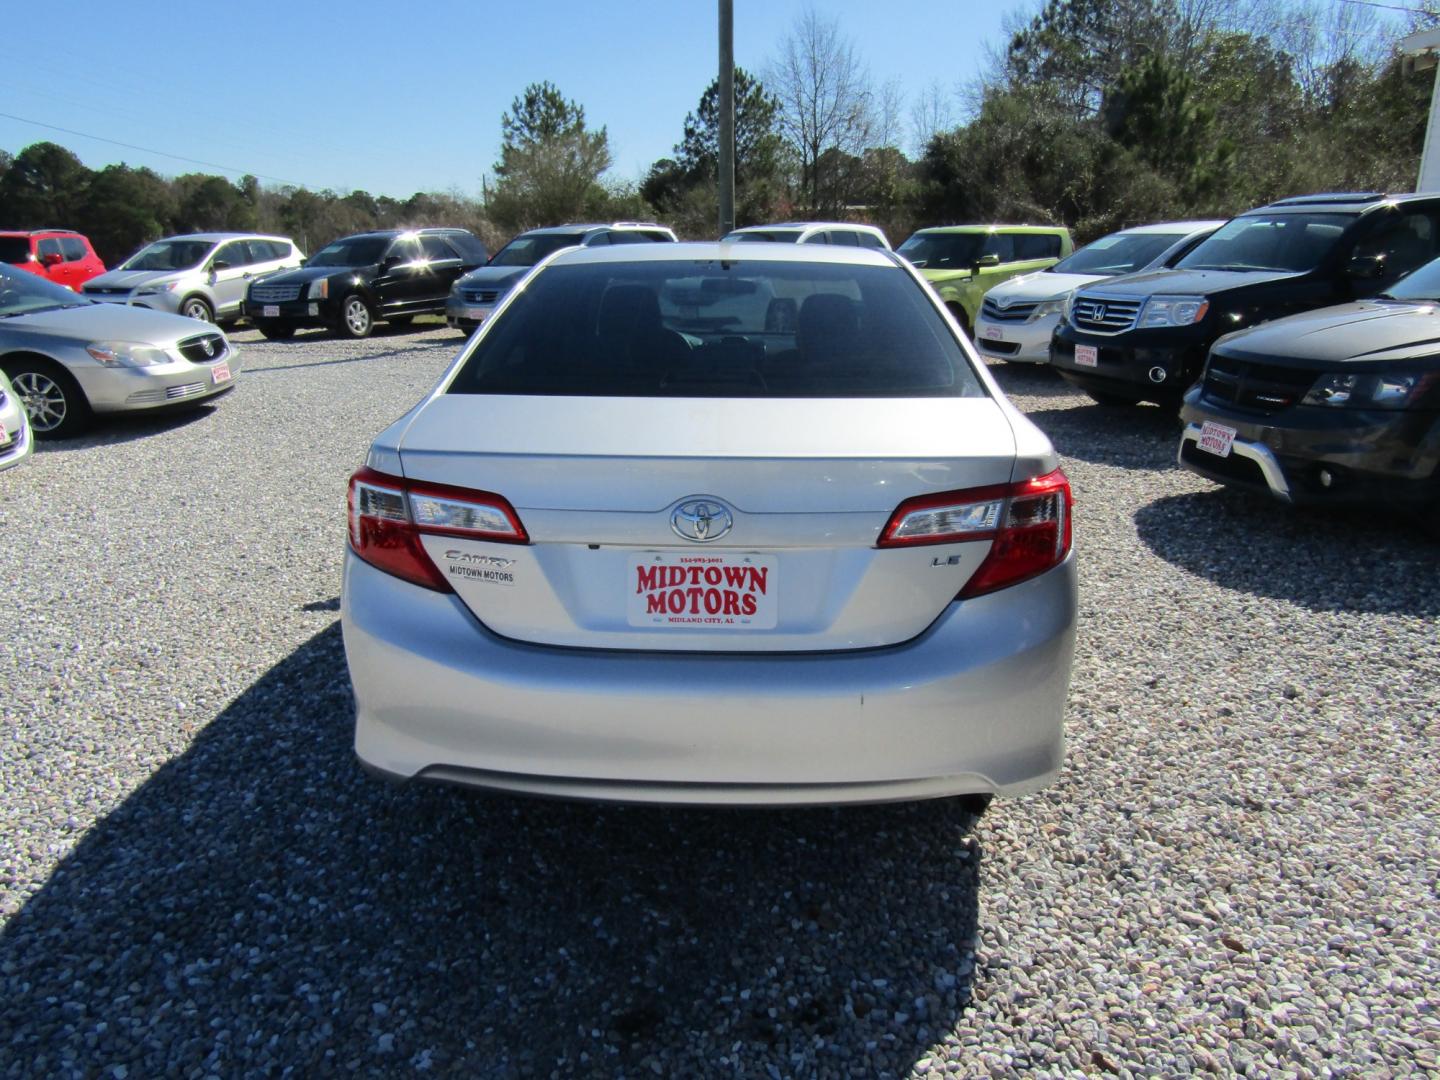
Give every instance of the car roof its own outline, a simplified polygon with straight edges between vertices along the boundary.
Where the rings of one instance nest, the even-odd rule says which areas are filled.
[[[83,237],[84,235],[77,230],[68,228],[52,227],[54,228],[22,229],[0,229],[0,236],[28,236],[67,235]]]
[[[539,235],[560,235],[589,232],[602,229],[625,230],[660,230],[670,233],[670,227],[654,222],[620,221],[619,222],[583,223],[569,223],[555,226],[539,227],[527,230],[520,234],[524,236]]]
[[[851,264],[899,268],[901,264],[889,251],[868,248],[821,245],[774,245],[714,241],[710,242],[681,242],[673,244],[628,245],[565,249],[548,261],[546,265],[667,261],[700,263],[710,261],[722,261],[728,264],[769,262]]]
[[[1413,202],[1423,202],[1434,203],[1440,200],[1440,196],[1435,193],[1412,193],[1390,194],[1375,192],[1336,192],[1293,196],[1242,212],[1239,217],[1261,213],[1279,213],[1332,212],[1358,214],[1381,207],[1400,205]]]
[[[930,227],[917,230],[913,235],[948,234],[986,234],[998,232],[1017,233],[1054,234],[1068,230],[1064,225],[1036,225],[988,224],[967,224]]]
[[[290,238],[276,235],[245,232],[200,232],[202,233],[179,234],[163,237],[158,242],[180,240],[191,240],[211,242],[217,242],[235,239],[259,239],[283,241],[289,243],[295,243]]]
[[[1129,235],[1164,234],[1187,234],[1207,229],[1214,230],[1225,224],[1227,219],[1216,219],[1212,220],[1202,220],[1156,223],[1122,229],[1117,232]]]

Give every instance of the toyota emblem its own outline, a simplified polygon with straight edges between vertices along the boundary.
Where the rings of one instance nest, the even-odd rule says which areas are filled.
[[[685,501],[675,508],[671,516],[671,529],[681,538],[700,543],[710,542],[725,536],[733,526],[733,516],[728,507],[714,498],[702,497]]]

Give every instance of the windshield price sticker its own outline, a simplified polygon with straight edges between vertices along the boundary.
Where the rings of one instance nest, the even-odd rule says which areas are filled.
[[[1098,347],[1078,344],[1075,346],[1074,357],[1075,362],[1078,366],[1093,367],[1098,367]]]
[[[776,560],[773,556],[733,554],[638,553],[630,555],[626,584],[628,625],[648,628],[746,630],[772,629],[777,625]]]
[[[1212,421],[1205,421],[1202,427],[1199,440],[1199,449],[1223,458],[1230,455],[1238,430]]]

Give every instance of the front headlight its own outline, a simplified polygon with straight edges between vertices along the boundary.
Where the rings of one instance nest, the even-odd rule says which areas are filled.
[[[1147,299],[1137,324],[1138,329],[1186,326],[1200,322],[1208,311],[1209,301],[1203,296],[1157,295]]]
[[[1302,404],[1319,406],[1400,409],[1418,397],[1427,382],[1425,375],[1420,373],[1400,374],[1382,372],[1374,374],[1328,374],[1320,376],[1302,400]]]
[[[108,367],[120,367],[139,368],[173,363],[172,357],[162,350],[146,344],[126,342],[96,342],[86,346],[87,353],[100,363]]]
[[[135,291],[137,295],[154,295],[162,293],[169,293],[174,291],[178,288],[180,283],[176,281],[159,283],[143,286]]]
[[[323,299],[328,297],[328,290],[329,278],[322,278],[311,282],[308,287],[306,292],[307,300]]]
[[[1039,302],[1026,321],[1032,323],[1048,316],[1065,312],[1068,300],[1062,299]]]

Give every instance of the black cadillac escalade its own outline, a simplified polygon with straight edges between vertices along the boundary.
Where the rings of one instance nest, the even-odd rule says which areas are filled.
[[[1252,210],[1229,221],[1171,268],[1113,278],[1076,290],[1051,340],[1050,361],[1066,379],[1104,405],[1129,405],[1145,400],[1174,406],[1199,376],[1211,343],[1224,334],[1282,316],[1373,296],[1440,253],[1440,195],[1394,195],[1351,193],[1295,197]]]

